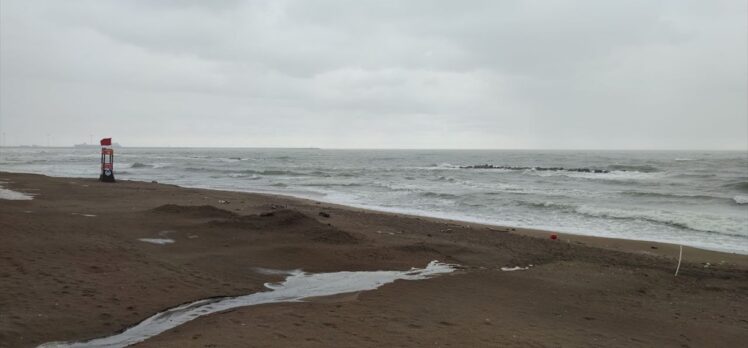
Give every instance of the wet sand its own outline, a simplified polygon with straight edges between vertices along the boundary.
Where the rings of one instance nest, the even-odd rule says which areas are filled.
[[[33,200],[0,200],[0,347],[32,347],[48,341],[81,340],[111,335],[169,307],[205,298],[248,294],[264,290],[263,283],[282,280],[284,276],[256,269],[303,269],[309,272],[376,270],[406,270],[436,260],[463,265],[459,271],[427,280],[397,281],[373,291],[319,298],[303,303],[263,304],[202,317],[136,345],[144,347],[325,346],[617,346],[738,347],[748,340],[748,256],[684,248],[684,261],[678,277],[674,276],[679,246],[559,234],[559,240],[549,240],[547,231],[520,230],[370,211],[280,196],[181,188],[169,185],[121,181],[110,185],[91,179],[56,178],[0,172],[4,188],[35,195]],[[531,265],[530,269],[507,272],[500,268]]]

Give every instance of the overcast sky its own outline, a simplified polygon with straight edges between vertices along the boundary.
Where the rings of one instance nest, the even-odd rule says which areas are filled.
[[[745,1],[599,1],[175,1],[58,1],[0,0],[0,129],[7,145],[39,143],[64,146],[109,136],[126,146],[198,146],[372,148],[697,149],[748,149],[748,6]]]

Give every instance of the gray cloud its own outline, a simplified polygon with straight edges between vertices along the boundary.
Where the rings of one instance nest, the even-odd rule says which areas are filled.
[[[745,1],[468,1],[266,1],[5,1],[0,2],[0,130],[6,134],[8,145],[33,142],[41,134],[51,134],[53,144],[64,145],[87,140],[88,134],[111,135],[126,145],[227,146],[416,147],[431,148],[659,148],[747,149],[748,141],[747,14]]]

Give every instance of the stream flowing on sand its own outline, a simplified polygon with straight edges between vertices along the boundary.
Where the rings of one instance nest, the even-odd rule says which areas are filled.
[[[424,268],[414,268],[408,271],[381,271],[341,272],[310,274],[299,271],[289,271],[290,275],[283,282],[276,284],[264,284],[270,291],[256,293],[243,296],[205,299],[175,307],[159,313],[116,335],[80,342],[52,342],[41,345],[40,348],[61,347],[99,347],[104,348],[125,347],[148,339],[199,317],[235,308],[269,303],[288,302],[299,302],[306,298],[325,296],[361,291],[373,290],[396,280],[417,280],[426,279],[440,274],[451,273],[457,268],[453,265],[432,261]]]

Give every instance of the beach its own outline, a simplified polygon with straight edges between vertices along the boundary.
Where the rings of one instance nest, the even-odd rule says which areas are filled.
[[[163,310],[201,299],[266,292],[265,283],[282,281],[285,275],[267,270],[296,270],[312,273],[347,271],[405,270],[424,267],[434,260],[456,265],[456,271],[422,280],[399,280],[372,290],[310,299],[296,303],[273,303],[234,309],[201,317],[135,345],[139,347],[333,346],[583,346],[738,347],[748,340],[748,256],[684,247],[679,276],[675,277],[679,245],[573,235],[564,233],[504,227],[375,211],[278,195],[197,189],[148,182],[119,180],[115,185],[86,179],[0,172],[3,188],[32,195],[30,200],[0,200],[0,347],[31,347],[51,341],[81,341],[115,334]]]

